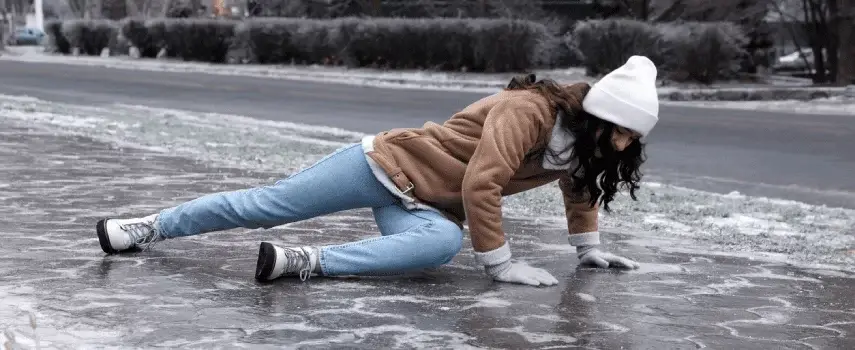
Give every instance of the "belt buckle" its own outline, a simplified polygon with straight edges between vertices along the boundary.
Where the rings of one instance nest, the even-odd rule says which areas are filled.
[[[406,189],[401,192],[405,194],[406,194],[414,189],[415,185],[411,182],[410,181]]]

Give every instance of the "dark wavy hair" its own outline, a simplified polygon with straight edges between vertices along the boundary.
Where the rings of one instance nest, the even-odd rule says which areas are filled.
[[[575,142],[557,153],[564,154],[571,152],[569,157],[560,157],[547,147],[532,153],[537,156],[543,156],[548,152],[552,159],[565,159],[563,163],[551,163],[558,165],[575,164],[568,171],[573,183],[571,191],[580,194],[587,192],[587,200],[592,207],[599,202],[606,211],[610,212],[609,204],[619,190],[628,190],[632,199],[637,201],[636,192],[642,177],[640,166],[646,161],[645,144],[636,139],[621,152],[615,150],[611,139],[615,124],[598,118],[579,108],[581,100],[552,79],[537,80],[534,74],[513,77],[505,90],[533,90],[547,98],[558,113],[563,115],[561,127],[569,131],[575,137]],[[591,89],[586,83],[583,90],[585,95]],[[602,130],[601,137],[596,137],[598,130]]]

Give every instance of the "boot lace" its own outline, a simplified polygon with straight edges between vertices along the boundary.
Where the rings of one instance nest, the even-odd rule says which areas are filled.
[[[134,242],[136,246],[143,246],[141,250],[145,251],[149,250],[155,243],[164,239],[164,238],[160,232],[154,228],[153,224],[142,222],[137,223],[131,223],[119,225],[120,228],[129,234]]]
[[[301,281],[305,281],[310,278],[312,271],[310,254],[303,248],[283,248],[286,259],[286,265],[282,275],[298,273]]]

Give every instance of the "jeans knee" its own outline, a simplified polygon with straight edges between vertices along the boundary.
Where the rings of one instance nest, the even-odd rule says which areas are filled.
[[[463,234],[462,230],[455,223],[448,221],[437,221],[431,224],[431,236],[434,241],[434,245],[435,253],[439,258],[440,265],[450,262],[454,256],[458,254],[462,248]]]

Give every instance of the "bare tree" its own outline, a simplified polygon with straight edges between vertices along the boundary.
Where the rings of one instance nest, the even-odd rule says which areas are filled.
[[[742,61],[742,72],[755,73],[758,67],[768,65],[768,53],[773,44],[771,39],[769,26],[764,20],[769,11],[769,2],[774,0],[627,0],[594,0],[600,17],[626,17],[650,22],[697,21],[705,22],[716,21],[732,22],[738,25],[745,33],[749,40],[744,47],[747,53]]]
[[[68,0],[68,5],[73,15],[77,18],[82,18],[86,19],[90,18],[90,0]]]
[[[491,16],[505,18],[534,19],[542,19],[548,15],[539,2],[527,0],[491,0],[485,4],[488,5],[488,11]]]
[[[646,21],[651,19],[651,12],[655,6],[655,0],[595,0],[595,3],[600,6],[601,11],[608,17],[626,17],[638,20]]]
[[[825,83],[834,82],[838,77],[838,69],[840,65],[839,54],[839,37],[841,17],[840,12],[840,0],[782,0],[773,2],[773,7],[783,23],[791,24],[788,28],[794,40],[797,52],[802,52],[801,46],[795,39],[795,28],[801,28],[805,34],[813,56],[811,63],[806,56],[801,56],[806,66],[812,70],[812,80],[816,83]]]
[[[9,31],[9,25],[7,21],[8,15],[6,8],[6,0],[0,0],[0,55],[5,48],[7,40],[7,36]]]
[[[855,1],[851,0],[840,0],[839,9],[837,12],[837,24],[839,49],[839,57],[844,57],[848,58],[855,57]],[[837,78],[837,82],[843,84],[855,84],[855,61],[848,59],[842,59],[838,61]]]
[[[341,17],[355,15],[378,16],[381,12],[381,2],[378,0],[329,0],[327,3],[326,9],[324,17]]]

